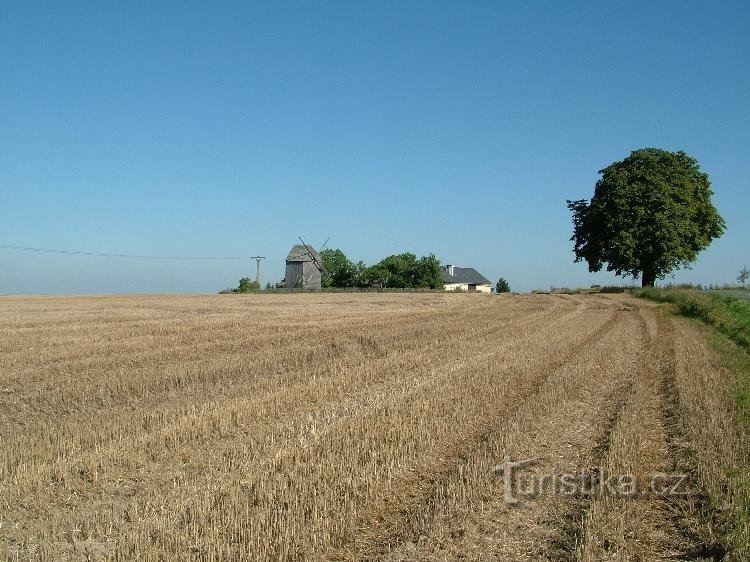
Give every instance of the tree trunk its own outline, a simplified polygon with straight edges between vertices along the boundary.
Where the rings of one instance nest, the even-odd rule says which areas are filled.
[[[642,280],[642,287],[654,287],[656,279],[656,274],[653,265],[643,265]]]

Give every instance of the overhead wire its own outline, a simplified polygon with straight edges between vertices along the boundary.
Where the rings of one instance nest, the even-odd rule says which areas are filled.
[[[4,244],[0,244],[0,249],[5,249],[41,253],[49,253],[67,255],[74,255],[135,259],[166,260],[186,260],[190,261],[227,260],[247,260],[252,257],[239,257],[233,256],[229,257],[203,256],[177,256],[127,254],[99,252],[79,250],[56,249]]]

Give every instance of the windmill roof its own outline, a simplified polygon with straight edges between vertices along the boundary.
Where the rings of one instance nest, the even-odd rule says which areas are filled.
[[[444,283],[454,283],[477,284],[491,284],[490,281],[480,274],[476,269],[472,268],[455,267],[454,265],[453,270],[454,275],[449,275],[448,267],[443,267],[442,272],[442,278]]]
[[[310,246],[306,247],[301,244],[296,244],[290,251],[285,261],[302,262],[309,262],[314,261],[310,254],[311,252],[316,260],[320,262],[320,258],[317,252]]]

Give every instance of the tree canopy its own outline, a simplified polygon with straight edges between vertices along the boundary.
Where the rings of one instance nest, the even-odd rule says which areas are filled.
[[[361,261],[354,263],[339,249],[326,249],[320,253],[325,272],[322,278],[322,284],[324,288],[366,287],[374,285],[390,288],[409,288],[442,289],[443,285],[439,260],[432,254],[418,258],[412,253],[406,253],[388,256],[369,268]]]
[[[338,287],[349,287],[356,286],[357,282],[355,278],[355,267],[352,263],[340,249],[326,249],[319,252],[324,269],[321,282],[323,288]]]
[[[497,293],[501,293],[510,292],[510,286],[508,282],[505,278],[499,278],[497,282],[496,283],[496,291]]]
[[[611,164],[602,170],[591,200],[568,200],[567,204],[573,215],[574,232],[572,238],[576,262],[586,260],[590,272],[600,271],[603,267],[619,276],[628,275],[635,277],[642,275],[642,286],[653,286],[657,278],[662,278],[673,270],[690,266],[700,252],[725,231],[725,222],[711,202],[712,192],[708,175],[701,171],[697,161],[682,151],[672,152],[656,148],[634,150],[625,160]]]
[[[418,258],[412,253],[401,254],[388,256],[367,270],[371,282],[380,283],[383,287],[394,288],[409,288],[442,289],[443,284],[439,260],[432,254]]]
[[[256,291],[260,289],[260,285],[258,282],[247,277],[240,278],[238,289],[237,287],[236,292],[242,293],[246,293]]]

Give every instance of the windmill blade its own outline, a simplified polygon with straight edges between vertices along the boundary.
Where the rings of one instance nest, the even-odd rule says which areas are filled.
[[[326,271],[323,265],[320,261],[316,256],[316,254],[308,244],[303,240],[300,235],[299,239],[305,248],[307,256],[308,255],[315,266],[322,274],[326,274]]]
[[[326,270],[321,261],[316,258],[315,255],[311,255],[312,262],[321,273],[322,274],[326,274]]]
[[[320,249],[319,253],[323,251],[326,247],[330,238],[331,237],[328,237],[323,244]]]

